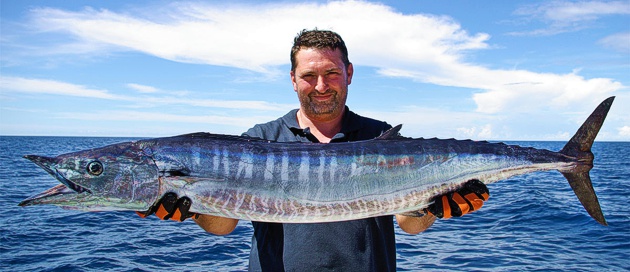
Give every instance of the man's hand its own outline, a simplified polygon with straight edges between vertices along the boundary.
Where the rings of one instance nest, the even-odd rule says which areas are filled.
[[[154,213],[159,219],[166,220],[170,219],[176,221],[183,221],[186,219],[193,217],[196,219],[199,215],[195,213],[189,212],[190,207],[192,203],[190,199],[187,197],[178,198],[177,194],[171,192],[167,193],[146,212],[136,212],[140,217],[144,218]]]
[[[453,217],[460,217],[466,214],[479,209],[483,206],[483,204],[489,197],[489,192],[485,184],[476,179],[473,179],[464,184],[462,188],[458,190],[441,196],[435,199],[435,203],[424,209],[424,214],[431,214],[439,218],[443,218],[445,219]]]

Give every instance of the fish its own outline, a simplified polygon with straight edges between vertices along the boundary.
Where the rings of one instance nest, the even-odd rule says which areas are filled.
[[[594,111],[561,150],[556,151],[481,141],[429,138],[408,138],[400,135],[401,125],[396,126],[374,139],[362,141],[322,144],[318,143],[277,142],[242,136],[200,133],[125,142],[51,157],[28,155],[23,157],[33,162],[58,180],[61,184],[21,201],[18,206],[55,205],[67,209],[87,211],[147,211],[166,193],[171,192],[191,200],[190,212],[251,221],[293,223],[333,222],[396,214],[411,214],[430,206],[435,198],[462,187],[468,181],[474,179],[490,184],[515,176],[540,171],[557,170],[563,175],[586,211],[593,219],[603,225],[607,224],[589,175],[594,159],[591,147],[614,100],[614,96],[603,101]]]

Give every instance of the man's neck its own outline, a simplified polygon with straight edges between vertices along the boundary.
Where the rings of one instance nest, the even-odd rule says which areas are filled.
[[[338,116],[333,118],[330,120],[314,120],[303,114],[302,110],[297,111],[297,119],[298,123],[301,128],[309,128],[311,133],[322,143],[329,143],[334,136],[341,131],[342,124],[343,114],[345,114],[345,110]]]

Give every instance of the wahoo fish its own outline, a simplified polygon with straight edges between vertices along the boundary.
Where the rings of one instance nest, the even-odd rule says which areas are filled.
[[[563,148],[557,152],[520,146],[469,140],[408,138],[399,135],[400,124],[373,140],[327,144],[266,141],[249,137],[200,133],[127,142],[50,157],[31,155],[25,156],[58,180],[61,184],[24,200],[18,205],[25,206],[48,204],[85,211],[112,211],[117,210],[146,211],[166,193],[172,192],[192,199],[191,212],[245,220],[290,223],[328,222],[350,220],[386,215],[413,213],[429,206],[437,196],[456,190],[469,180],[476,179],[488,184],[515,176],[538,171],[557,170],[566,178],[577,197],[590,216],[602,225],[607,225],[589,176],[594,157],[590,149],[615,98],[611,96],[600,104]]]

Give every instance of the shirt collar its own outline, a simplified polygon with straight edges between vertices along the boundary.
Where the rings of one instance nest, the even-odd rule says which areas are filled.
[[[345,134],[355,131],[359,130],[362,126],[358,116],[358,115],[351,111],[347,105],[345,108],[344,116],[342,118],[342,125],[340,133]],[[299,124],[297,120],[297,115],[298,109],[294,109],[289,112],[284,116],[282,118],[283,122],[295,133],[303,133],[304,129],[300,128]]]

